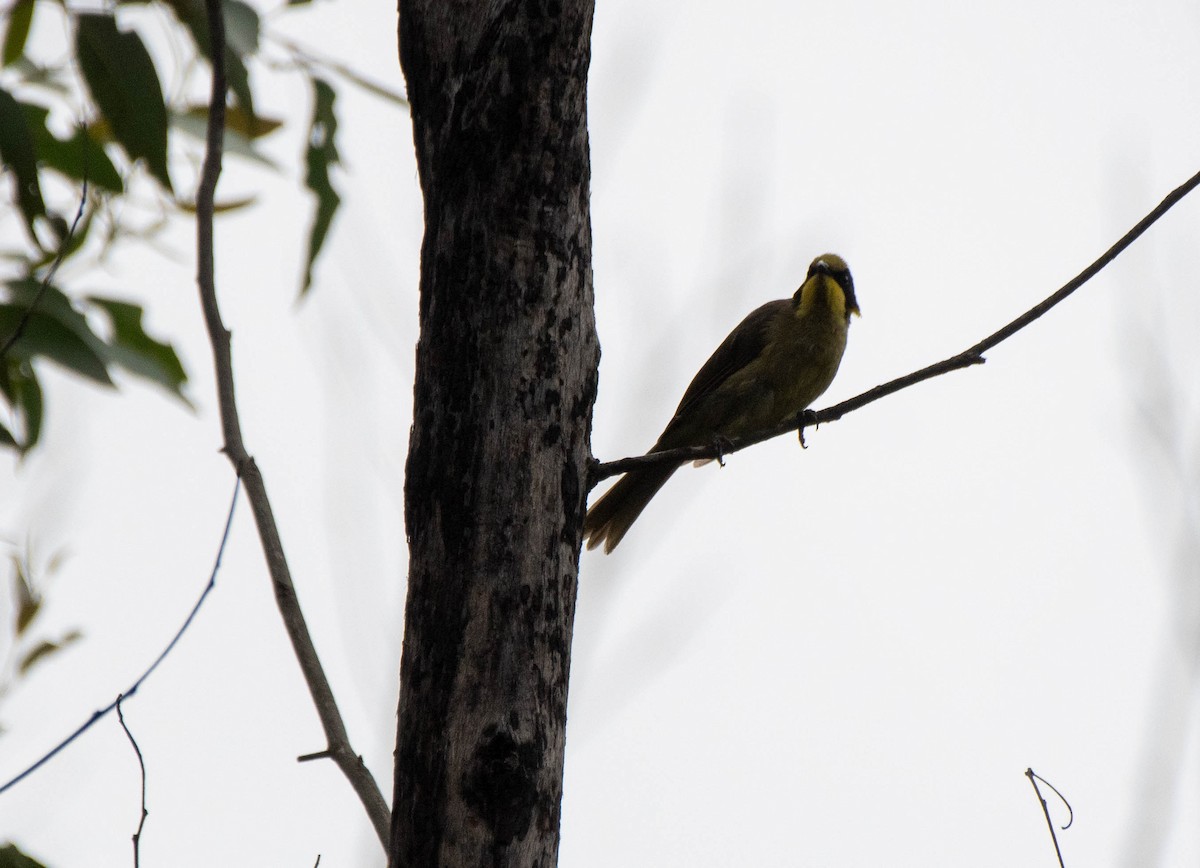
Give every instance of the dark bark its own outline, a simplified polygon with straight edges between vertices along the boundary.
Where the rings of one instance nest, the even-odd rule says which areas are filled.
[[[405,490],[410,567],[402,666],[390,861],[393,866],[553,866],[557,855],[569,662],[599,349],[592,311],[589,161],[585,103],[593,4],[590,0],[400,0],[400,54],[408,88],[425,210],[414,411]]]

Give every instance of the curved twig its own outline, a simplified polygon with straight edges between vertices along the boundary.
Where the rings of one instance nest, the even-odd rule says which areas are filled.
[[[0,794],[10,789],[41,767],[122,703],[135,695],[141,686],[173,650],[196,617],[207,597],[214,587],[229,536],[234,512],[242,482],[238,480],[235,484],[220,543],[208,581],[196,602],[181,626],[167,645],[144,672],[110,704],[96,711],[78,728],[26,769],[0,786]]]
[[[804,428],[838,420],[848,413],[908,387],[937,376],[983,363],[984,353],[1035,321],[1082,286],[1103,269],[1177,203],[1200,184],[1200,171],[1163,198],[1161,203],[1084,270],[1050,296],[1000,329],[962,352],[936,363],[873,388],[848,400],[819,411],[806,410],[795,418],[751,437],[699,447],[686,447],[593,464],[589,488],[609,477],[644,467],[706,459],[716,459],[772,438],[794,431],[802,433]]]
[[[1070,826],[1073,819],[1073,810],[1068,802],[1056,788],[1042,777],[1036,773],[1031,768],[1027,768],[1025,775],[1031,782],[1043,811],[1056,853],[1060,868],[1065,868],[1063,856],[1049,812],[1047,801],[1043,798],[1037,781],[1045,783],[1059,798],[1067,807],[1071,815],[1071,821],[1062,827],[1064,831]]]
[[[215,289],[213,255],[213,222],[215,189],[221,169],[227,88],[224,67],[225,32],[220,0],[205,0],[211,45],[212,79],[204,161],[196,201],[197,229],[197,280],[203,312],[212,347],[225,452],[246,487],[278,607],[326,737],[329,754],[355,790],[382,844],[386,848],[390,832],[389,808],[367,767],[353,749],[301,610],[261,472],[245,448],[235,399],[229,333],[221,318]]]

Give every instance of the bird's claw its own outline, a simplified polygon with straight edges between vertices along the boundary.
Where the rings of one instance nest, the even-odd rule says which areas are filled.
[[[807,449],[804,433],[805,427],[817,427],[816,413],[810,409],[805,409],[798,414],[798,436],[799,442],[802,448]]]
[[[713,437],[712,447],[716,453],[715,457],[720,467],[725,467],[725,451],[731,447],[733,443],[730,439],[722,435],[718,434]]]

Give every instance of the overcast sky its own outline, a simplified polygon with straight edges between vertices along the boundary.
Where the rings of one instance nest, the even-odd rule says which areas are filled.
[[[561,862],[562,866],[1053,866],[1053,847],[1024,769],[1031,766],[1072,801],[1075,824],[1060,837],[1067,866],[1185,865],[1200,861],[1196,649],[1200,594],[1198,425],[1200,199],[1184,202],[1078,295],[988,354],[988,364],[917,386],[808,434],[805,452],[789,436],[671,479],[613,555],[583,556],[570,701]],[[603,350],[593,449],[602,460],[643,452],[657,437],[692,375],[734,324],[763,301],[792,294],[814,255],[833,250],[849,261],[863,313],[824,406],[970,346],[1070,279],[1200,166],[1200,14],[1193,3],[798,3],[599,0],[590,87],[597,318]],[[410,413],[421,209],[407,117],[345,88],[339,102],[342,207],[310,300],[294,305],[310,203],[291,180],[229,165],[219,195],[258,192],[260,205],[218,224],[218,274],[249,447],[266,475],[303,604],[358,749],[389,796],[405,565],[401,488]],[[49,374],[46,445],[19,469],[5,458],[0,530],[41,557],[70,552],[50,583],[46,635],[78,627],[86,638],[3,701],[0,776],[6,779],[126,688],[175,631],[206,581],[234,482],[221,445],[207,349],[192,281],[191,226],[167,235],[168,254],[127,251],[90,274],[77,266],[63,282],[144,301],[151,326],[180,345],[197,414],[134,382],[116,396]],[[125,708],[150,773],[143,865],[383,865],[370,825],[334,765],[293,761],[325,745],[274,607],[248,509],[241,503],[218,586],[183,644]],[[138,812],[138,765],[115,719],[106,721],[0,802],[0,832],[54,867],[127,865]],[[279,18],[283,29],[399,89],[393,5],[339,3]],[[260,70],[263,111],[308,113],[301,80]],[[268,139],[267,149],[294,168],[302,131]],[[42,45],[63,38],[45,14]]]

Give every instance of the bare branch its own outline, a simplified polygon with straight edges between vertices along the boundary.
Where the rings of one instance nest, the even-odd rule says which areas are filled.
[[[220,0],[205,0],[211,45],[212,81],[206,139],[206,152],[196,202],[197,226],[197,279],[201,304],[212,346],[225,452],[246,487],[271,579],[278,607],[329,745],[327,752],[347,778],[362,803],[385,849],[390,832],[389,810],[376,783],[360,757],[353,751],[342,719],[301,610],[261,472],[244,445],[235,398],[229,332],[223,324],[217,300],[214,277],[213,224],[215,191],[221,167],[227,86],[224,67],[225,32]]]
[[[146,806],[146,769],[143,755],[133,735],[125,721],[121,704],[125,696],[121,695],[117,697],[116,706],[119,722],[134,750],[139,763],[141,775],[141,812],[138,826],[132,837],[134,853],[134,868],[140,868],[140,839],[148,813]]]
[[[1045,783],[1063,802],[1067,807],[1072,819],[1061,828],[1068,829],[1073,819],[1073,810],[1068,802],[1056,788],[1030,768],[1027,768],[1025,774],[1031,782],[1042,808],[1054,845],[1060,868],[1066,868],[1052,820],[1049,813],[1048,805],[1038,786],[1038,781]]]
[[[221,540],[208,582],[182,625],[164,649],[134,683],[107,706],[94,712],[88,720],[35,762],[0,787],[0,795],[11,788],[34,772],[64,749],[124,701],[136,694],[141,685],[155,670],[171,652],[191,625],[207,597],[214,587],[231,529],[234,511],[242,482],[238,480],[235,485]]]
[[[855,397],[820,411],[806,410],[795,418],[751,437],[708,445],[667,450],[593,465],[589,487],[607,478],[640,468],[697,460],[718,459],[756,444],[793,431],[799,431],[802,437],[804,428],[838,420],[848,413],[896,392],[937,376],[983,363],[984,353],[1035,321],[1081,287],[1111,262],[1169,210],[1200,184],[1200,171],[1164,198],[1162,202],[1094,262],[1050,296],[1003,327],[964,351],[941,361],[873,388]]]

